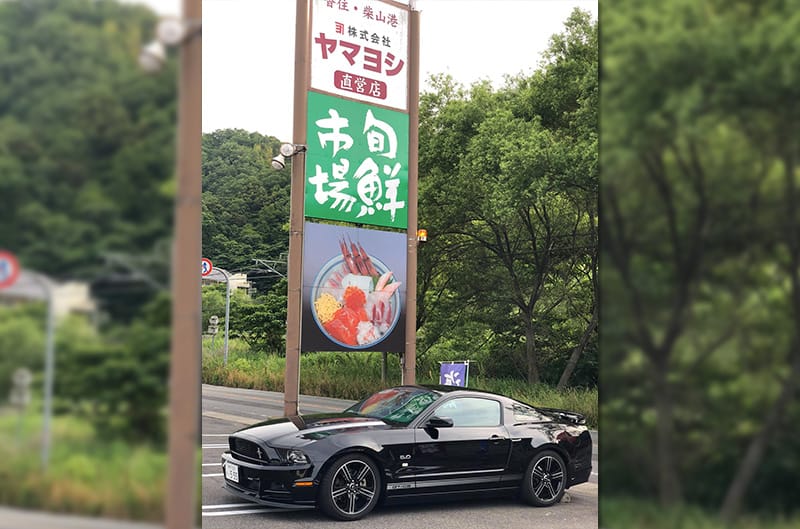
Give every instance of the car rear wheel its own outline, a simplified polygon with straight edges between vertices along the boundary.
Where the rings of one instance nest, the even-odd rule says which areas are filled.
[[[381,488],[381,478],[377,467],[369,457],[359,454],[348,454],[338,459],[328,468],[321,481],[319,503],[321,510],[327,515],[340,520],[358,520],[370,512],[378,502]]]
[[[552,505],[560,501],[565,491],[566,479],[566,466],[562,458],[555,452],[547,450],[536,454],[528,465],[525,475],[522,488],[522,495],[523,499],[534,506],[543,507]]]

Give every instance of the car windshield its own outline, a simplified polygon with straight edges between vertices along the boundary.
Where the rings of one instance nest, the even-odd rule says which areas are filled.
[[[366,416],[378,418],[393,423],[407,425],[423,412],[432,403],[440,397],[438,393],[421,388],[400,387],[387,389],[376,393],[360,402],[350,407],[346,411]]]

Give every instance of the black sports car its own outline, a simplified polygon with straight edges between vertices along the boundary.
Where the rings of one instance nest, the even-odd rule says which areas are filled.
[[[356,520],[368,514],[379,501],[390,503],[423,499],[437,499],[452,495],[461,497],[519,493],[526,502],[539,507],[557,503],[568,487],[588,481],[591,471],[592,441],[583,416],[573,412],[535,407],[497,394],[446,386],[403,386],[382,390],[347,409],[343,413],[296,416],[267,421],[239,430],[229,437],[230,450],[221,455],[226,489],[237,495],[266,506],[319,508],[329,516],[343,520]]]

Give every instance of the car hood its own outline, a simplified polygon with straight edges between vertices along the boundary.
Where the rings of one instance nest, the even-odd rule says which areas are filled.
[[[362,433],[366,430],[385,429],[391,428],[387,423],[379,419],[357,415],[352,413],[338,413],[334,414],[321,414],[299,415],[265,421],[242,429],[232,435],[266,443],[276,447],[290,447],[300,444],[329,437],[335,435]]]

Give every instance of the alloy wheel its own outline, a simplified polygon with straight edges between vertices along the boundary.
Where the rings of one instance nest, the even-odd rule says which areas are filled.
[[[335,473],[331,482],[331,497],[336,508],[344,514],[351,516],[359,514],[370,506],[377,492],[377,480],[371,467],[364,461],[357,459],[346,462],[340,466]]]
[[[531,489],[538,500],[543,503],[549,503],[554,501],[563,490],[565,482],[565,474],[563,464],[560,460],[555,457],[549,455],[545,455],[538,460],[534,465],[530,475],[531,483]]]

